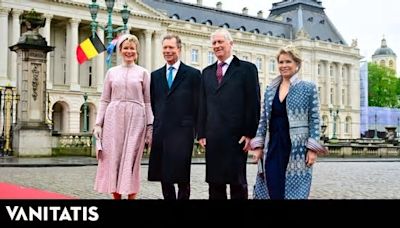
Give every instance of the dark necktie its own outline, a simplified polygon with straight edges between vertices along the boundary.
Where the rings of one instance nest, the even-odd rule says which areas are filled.
[[[223,62],[221,62],[217,64],[217,70],[216,75],[218,83],[220,84],[222,80],[223,76],[223,72],[222,67],[227,63]]]

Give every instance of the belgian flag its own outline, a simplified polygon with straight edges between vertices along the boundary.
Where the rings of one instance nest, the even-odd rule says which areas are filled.
[[[77,59],[79,63],[80,64],[84,63],[87,60],[89,60],[102,52],[106,50],[104,45],[97,35],[96,32],[94,38],[93,36],[89,38],[88,38],[81,43],[77,46],[76,53]]]

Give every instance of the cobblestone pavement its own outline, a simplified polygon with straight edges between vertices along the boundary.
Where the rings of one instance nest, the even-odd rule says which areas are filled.
[[[310,198],[313,199],[400,199],[400,162],[318,162],[314,168],[314,176]],[[110,195],[97,193],[93,191],[93,184],[96,170],[96,166],[79,166],[77,167],[0,167],[0,182],[6,182],[60,193],[81,199],[110,199]],[[200,164],[192,165],[191,199],[208,199],[208,186],[205,182],[205,166]],[[162,196],[159,182],[146,182],[148,165],[142,165],[142,188],[138,198],[143,199],[161,199]],[[248,171],[249,193],[250,199],[252,194],[252,188],[255,179],[256,165],[248,164]]]

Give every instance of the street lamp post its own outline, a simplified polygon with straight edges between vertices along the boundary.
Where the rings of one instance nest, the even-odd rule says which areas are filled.
[[[330,108],[330,113],[333,118],[333,134],[332,139],[336,140],[337,139],[336,132],[336,124],[337,124],[336,122],[338,117],[339,111],[339,109],[333,110],[335,109]]]
[[[324,122],[321,126],[321,133],[320,140],[325,143],[326,142],[328,137],[325,136],[325,132],[327,128],[327,126]]]
[[[377,115],[376,112],[374,118],[375,116],[375,126],[374,135],[373,139],[378,139],[377,128]]]
[[[400,138],[400,118],[399,116],[397,120],[398,122],[398,127],[397,130],[398,128],[397,133],[397,138]]]
[[[83,132],[88,132],[88,120],[87,116],[88,117],[87,113],[88,111],[87,102],[88,96],[86,92],[84,95],[84,96],[83,113],[84,111],[83,116],[84,114],[83,121]]]
[[[92,0],[92,2],[89,6],[90,12],[92,19],[92,21],[90,25],[91,27],[92,35],[94,36],[96,32],[98,27],[102,29],[106,32],[106,36],[108,44],[113,40],[113,33],[115,32],[126,31],[127,29],[127,24],[130,14],[130,10],[127,9],[128,5],[126,3],[123,5],[123,9],[120,11],[124,26],[120,27],[114,29],[112,25],[112,14],[114,6],[115,0],[105,0],[106,5],[107,7],[108,19],[106,27],[100,26],[96,20],[99,7],[99,5],[95,2],[98,0]],[[107,62],[107,68],[111,68],[111,62]]]

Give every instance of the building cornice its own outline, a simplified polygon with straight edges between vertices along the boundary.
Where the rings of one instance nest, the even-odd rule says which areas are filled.
[[[133,16],[143,17],[144,18],[151,19],[159,21],[169,17],[167,17],[161,13],[151,8],[140,1],[136,0],[130,0],[133,1],[137,4],[147,9],[153,13],[158,15],[156,16],[148,15],[135,12],[134,12],[129,13]],[[67,5],[77,6],[87,8],[88,8],[89,11],[89,3],[77,2],[69,0],[49,0],[51,1]],[[99,8],[99,10],[101,10],[105,12],[107,12],[107,8],[105,7],[100,5]],[[116,8],[115,7],[114,9],[114,13],[116,12]],[[117,8],[117,9],[121,10],[123,8]]]

